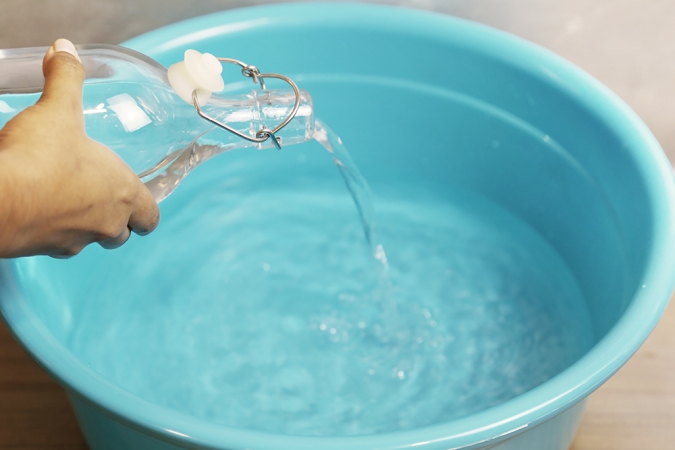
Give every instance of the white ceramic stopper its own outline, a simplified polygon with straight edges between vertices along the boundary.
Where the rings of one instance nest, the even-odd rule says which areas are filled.
[[[192,92],[196,90],[199,104],[201,106],[205,105],[213,92],[221,92],[224,88],[224,82],[221,75],[222,71],[222,66],[216,57],[208,53],[203,54],[195,50],[190,49],[185,51],[184,56],[184,61],[171,65],[168,70],[168,78],[171,86],[179,96],[182,99],[191,105],[193,104],[192,96]]]

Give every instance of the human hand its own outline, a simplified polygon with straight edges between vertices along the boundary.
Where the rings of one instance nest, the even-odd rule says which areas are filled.
[[[10,120],[0,132],[0,258],[45,254],[56,257],[68,257],[77,254],[88,244],[97,242],[105,248],[117,248],[127,241],[132,231],[144,236],[154,230],[159,221],[159,209],[151,194],[130,168],[113,151],[86,136],[82,107],[82,92],[85,72],[73,44],[61,38],[52,45],[43,60],[45,87],[39,101]]]

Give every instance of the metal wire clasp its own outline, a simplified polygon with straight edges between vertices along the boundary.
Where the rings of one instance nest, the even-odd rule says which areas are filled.
[[[222,63],[229,63],[239,65],[244,76],[252,78],[253,82],[257,84],[259,80],[262,89],[266,89],[265,78],[274,78],[282,80],[289,84],[292,88],[295,94],[295,103],[288,117],[271,130],[264,126],[252,136],[243,133],[211,117],[204,113],[199,105],[196,90],[192,92],[192,96],[193,104],[199,116],[220,127],[242,138],[252,142],[261,143],[270,138],[277,149],[281,150],[281,138],[275,135],[290,122],[295,116],[299,108],[300,102],[300,93],[296,84],[289,78],[283,75],[271,73],[260,73],[259,69],[255,66],[249,65],[239,60],[228,58],[216,58]]]

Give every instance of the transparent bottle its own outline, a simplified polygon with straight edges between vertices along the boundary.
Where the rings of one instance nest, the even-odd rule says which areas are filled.
[[[86,72],[83,94],[83,108],[87,135],[112,149],[132,168],[151,191],[157,203],[166,198],[192,169],[213,156],[237,148],[275,148],[271,137],[262,143],[252,142],[238,136],[199,116],[194,105],[189,103],[184,92],[179,95],[169,81],[166,68],[145,55],[124,47],[98,44],[76,46]],[[263,128],[272,129],[291,113],[296,101],[294,90],[255,90],[245,94],[236,94],[226,89],[223,93],[215,93],[209,97],[199,90],[198,100],[204,114],[248,136],[254,136]],[[44,86],[41,63],[48,47],[0,50],[0,128],[14,116],[37,101]],[[310,140],[314,132],[313,101],[307,92],[299,90],[300,104],[294,118],[276,134],[284,146]]]

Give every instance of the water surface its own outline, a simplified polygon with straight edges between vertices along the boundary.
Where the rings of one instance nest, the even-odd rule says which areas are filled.
[[[301,435],[359,435],[409,429],[459,418],[504,402],[548,380],[578,359],[593,343],[592,329],[579,287],[565,264],[547,243],[525,223],[480,196],[458,190],[441,197],[422,188],[414,201],[389,195],[373,196],[374,209],[367,201],[370,194],[358,188],[360,181],[341,171],[361,207],[358,215],[347,189],[292,184],[261,185],[244,193],[232,189],[232,177],[208,179],[208,192],[190,192],[191,183],[179,189],[181,214],[168,215],[153,235],[116,252],[109,271],[92,273],[86,307],[79,315],[67,344],[78,357],[119,385],[152,402],[219,424],[271,432]],[[346,165],[345,155],[333,149],[333,157]],[[375,216],[378,228],[370,227]]]

